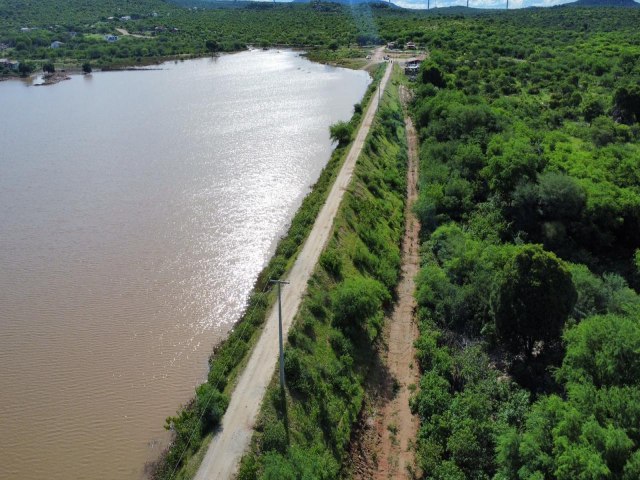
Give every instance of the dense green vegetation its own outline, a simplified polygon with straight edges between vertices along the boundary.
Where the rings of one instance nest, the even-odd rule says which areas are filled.
[[[149,467],[152,478],[159,480],[173,478],[188,478],[189,472],[182,467],[195,468],[193,456],[209,438],[217,426],[228,404],[228,396],[232,390],[234,382],[247,359],[252,347],[261,333],[263,323],[275,299],[275,293],[268,279],[282,277],[292,266],[324,202],[347,153],[350,142],[337,147],[312,190],[303,201],[292,222],[286,235],[281,239],[271,260],[258,277],[244,314],[227,339],[216,348],[210,358],[210,368],[207,382],[197,388],[195,397],[174,416],[167,419],[166,428],[174,432],[171,444],[158,461]],[[362,103],[367,105],[384,70],[380,68],[374,72],[374,80],[365,93]],[[353,117],[346,124],[350,130],[359,125],[362,115],[362,107],[357,103]]]
[[[422,377],[411,407],[421,418],[416,458],[425,479],[632,479],[640,476],[640,401],[640,298],[637,294],[640,235],[640,116],[640,32],[625,20],[630,11],[598,16],[591,10],[516,13],[493,19],[477,18],[442,19],[432,22],[432,33],[426,40],[432,55],[420,70],[414,111],[421,141],[421,191],[416,209],[423,224],[423,266],[418,279],[420,334],[417,347]]]
[[[84,63],[103,69],[157,62],[169,58],[188,58],[244,49],[248,46],[284,46],[305,48],[313,59],[328,62],[340,61],[353,66],[361,66],[349,60],[366,54],[359,46],[395,41],[400,45],[410,41],[437,47],[443,43],[433,36],[443,18],[464,28],[479,25],[494,26],[491,36],[501,31],[503,25],[508,29],[532,27],[564,29],[567,36],[588,33],[590,26],[595,24],[599,30],[622,30],[636,28],[640,14],[633,10],[597,9],[568,9],[498,12],[459,8],[416,11],[394,8],[384,4],[341,5],[327,2],[300,3],[226,2],[179,0],[172,2],[160,0],[110,0],[88,3],[82,0],[0,0],[0,55],[22,61],[24,74],[51,61],[59,69],[78,68]],[[533,45],[526,42],[515,42],[519,51],[517,59]],[[118,40],[108,41],[106,35],[116,35]],[[54,41],[62,42],[55,48],[51,48]],[[118,30],[124,30],[132,35],[124,35]],[[504,50],[511,40],[500,46]],[[598,60],[607,64],[607,57]],[[482,33],[475,38],[481,42]]]
[[[389,86],[364,151],[358,161],[352,182],[344,198],[334,225],[333,235],[323,252],[289,336],[285,356],[286,391],[281,391],[276,375],[264,399],[251,451],[243,460],[238,478],[244,480],[260,478],[272,480],[317,479],[333,480],[340,477],[353,426],[361,409],[364,395],[364,380],[368,370],[378,367],[371,362],[376,356],[374,345],[381,328],[385,310],[389,306],[400,269],[400,244],[404,226],[403,209],[406,184],[406,148],[403,115],[398,98],[397,86]]]

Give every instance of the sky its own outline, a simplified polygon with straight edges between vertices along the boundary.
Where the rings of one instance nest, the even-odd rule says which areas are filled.
[[[552,6],[567,3],[575,0],[509,0],[509,9],[529,7],[535,6],[544,7]],[[506,0],[469,0],[469,6],[477,8],[504,8],[506,5]],[[427,0],[392,0],[393,3],[404,8],[427,8]],[[432,9],[435,6],[439,7],[460,6],[466,6],[466,0],[430,0]]]

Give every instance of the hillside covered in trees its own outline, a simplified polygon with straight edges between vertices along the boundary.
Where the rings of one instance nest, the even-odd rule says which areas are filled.
[[[359,46],[379,44],[389,41],[427,43],[439,19],[479,18],[484,25],[508,18],[513,26],[529,27],[531,22],[541,28],[588,28],[589,23],[597,22],[598,29],[613,30],[627,29],[638,25],[638,13],[627,9],[588,9],[576,15],[573,8],[529,9],[509,12],[473,9],[459,7],[416,11],[403,9],[384,3],[351,5],[323,2],[299,3],[239,2],[191,0],[164,1],[160,0],[110,0],[88,3],[82,0],[0,0],[0,56],[22,62],[25,67],[24,74],[50,63],[60,68],[78,68],[84,64],[104,69],[153,63],[172,58],[188,58],[246,49],[248,45],[304,48],[323,60],[364,55]]]
[[[414,111],[421,138],[421,196],[417,207],[423,226],[423,267],[417,282],[421,336],[417,344],[422,377],[411,407],[422,419],[416,454],[425,479],[640,479],[640,298],[637,293],[640,277],[640,33],[613,10],[600,19],[594,11],[578,9],[566,16],[544,12],[515,14],[493,19],[438,19],[426,41],[432,54],[419,76]]]

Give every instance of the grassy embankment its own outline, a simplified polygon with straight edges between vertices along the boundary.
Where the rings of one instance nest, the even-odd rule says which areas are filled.
[[[385,93],[382,104],[335,221],[332,234],[309,283],[307,292],[289,335],[285,356],[286,391],[282,391],[275,374],[265,396],[250,451],[242,460],[238,478],[244,480],[259,478],[285,480],[298,478],[335,479],[340,478],[348,444],[364,398],[364,381],[376,355],[376,347],[385,313],[391,305],[401,263],[400,246],[403,232],[406,179],[406,145],[403,116],[398,94],[397,71]]]
[[[247,309],[227,339],[215,348],[210,360],[210,369],[207,382],[196,389],[196,396],[173,417],[167,418],[167,426],[171,425],[175,434],[171,446],[151,468],[153,479],[176,478],[190,478],[197,468],[212,437],[212,432],[218,424],[227,406],[228,398],[234,387],[236,379],[244,366],[255,343],[261,334],[263,323],[276,298],[275,293],[268,281],[272,278],[280,278],[289,271],[310,231],[350,147],[350,143],[336,148],[318,180],[294,217],[287,233],[280,241],[273,256],[258,278],[249,299]],[[374,79],[363,97],[362,104],[367,106],[385,70],[380,66],[374,73]],[[350,121],[354,129],[360,125],[362,114],[355,112]]]

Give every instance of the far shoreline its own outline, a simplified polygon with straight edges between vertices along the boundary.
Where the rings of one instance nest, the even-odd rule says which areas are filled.
[[[186,54],[150,59],[144,62],[119,64],[94,69],[88,73],[84,73],[80,65],[75,65],[58,70],[49,76],[41,71],[26,76],[12,75],[0,75],[0,81],[20,81],[28,87],[35,86],[47,86],[54,85],[70,79],[75,76],[86,76],[94,73],[128,71],[147,71],[162,70],[161,65],[170,62],[179,62],[209,58],[214,58],[246,52],[255,51],[284,50],[298,52],[302,56],[312,62],[338,68],[344,68],[352,70],[363,70],[369,72],[370,62],[364,57],[342,58],[343,62],[332,60],[325,60],[313,54],[315,52],[323,52],[327,49],[308,48],[285,45],[275,45],[264,48],[247,45],[246,49],[228,52],[217,52],[211,55],[194,55]],[[356,47],[364,50],[370,50],[371,55],[379,45]],[[362,65],[349,63],[348,60],[356,61]],[[42,83],[34,83],[39,79],[43,79]]]

